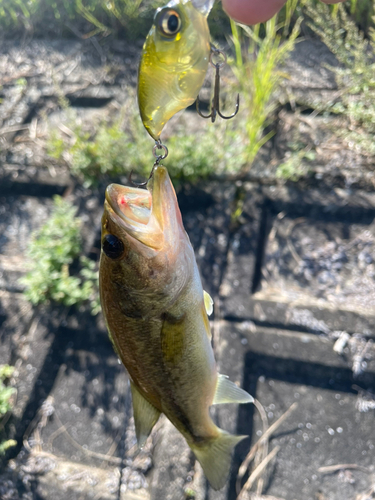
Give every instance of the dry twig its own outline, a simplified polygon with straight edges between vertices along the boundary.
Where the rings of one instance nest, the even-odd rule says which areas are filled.
[[[249,491],[255,482],[261,475],[266,468],[270,461],[276,456],[280,449],[277,445],[268,455],[256,468],[249,477],[246,482],[236,500],[241,500],[243,497],[245,492]]]
[[[371,500],[375,498],[375,484],[371,486],[369,490],[356,496],[355,500]]]
[[[261,446],[262,450],[261,453],[257,453],[255,459],[254,464],[256,469],[267,457],[269,450],[269,441],[265,440]],[[263,428],[263,435],[265,434],[269,426],[268,421],[267,415],[263,407],[258,400],[254,400],[254,404],[258,411],[262,420]],[[256,493],[259,495],[261,495],[263,491],[264,482],[264,478],[261,476],[258,481]]]
[[[340,470],[347,469],[353,469],[360,470],[367,473],[370,472],[368,468],[355,464],[338,464],[336,465],[319,467],[318,472],[325,474],[336,472]]]
[[[245,485],[241,490],[241,481],[249,468],[250,465],[256,456],[260,448],[266,443],[268,443],[270,437],[282,424],[298,406],[298,403],[293,403],[289,409],[275,422],[268,428],[254,445],[253,445],[245,459],[241,465],[237,477],[236,487],[238,498],[240,498],[242,491],[256,471],[258,472],[254,480],[253,478],[251,485],[259,476],[264,471],[265,465],[259,472],[258,469],[262,464],[268,465],[269,461],[272,460],[274,451],[267,455],[253,472],[250,476]],[[259,412],[259,402],[255,405]]]

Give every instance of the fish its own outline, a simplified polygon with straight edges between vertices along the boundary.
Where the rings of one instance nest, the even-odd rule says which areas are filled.
[[[245,436],[234,436],[217,427],[209,416],[210,405],[226,403],[253,403],[253,397],[217,371],[211,340],[211,334],[208,316],[213,311],[213,302],[208,293],[203,291],[193,248],[184,227],[175,192],[166,167],[157,165],[145,190],[111,183],[106,189],[102,225],[100,269],[100,288],[101,304],[110,338],[116,352],[129,374],[137,442],[142,447],[162,412],[184,437],[200,463],[212,487],[217,490],[222,488],[229,474],[232,450]]]
[[[207,17],[213,6],[214,0],[171,0],[167,5],[156,10],[153,24],[144,44],[138,72],[138,103],[142,121],[146,129],[152,138],[158,141],[165,125],[177,112],[184,109],[194,103],[203,84],[207,72],[211,51],[209,27],[207,21]]]

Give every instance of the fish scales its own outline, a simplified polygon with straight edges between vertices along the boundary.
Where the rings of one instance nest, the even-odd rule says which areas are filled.
[[[160,414],[164,413],[185,438],[200,462],[212,486],[217,490],[222,487],[229,472],[231,450],[244,436],[231,436],[217,427],[210,417],[209,408],[212,404],[232,402],[244,403],[252,401],[252,397],[217,372],[211,341],[210,327],[206,310],[206,296],[211,300],[203,291],[193,249],[184,228],[175,193],[166,169],[158,165],[147,187],[151,196],[142,195],[134,196],[134,188],[112,185],[107,188],[102,225],[102,248],[100,264],[100,287],[102,308],[110,336],[119,357],[127,369],[131,380],[134,414],[138,443],[143,444]],[[142,206],[142,214],[137,213],[136,206]]]
[[[196,430],[192,430],[195,426],[191,424],[190,429],[199,440],[202,426],[201,422],[208,417],[206,410],[207,404],[199,405],[199,399],[212,400],[216,386],[216,376],[213,354],[207,333],[209,326],[204,307],[203,301],[197,301],[198,284],[196,271],[195,278],[186,284],[186,288],[190,288],[190,293],[186,294],[187,311],[185,313],[185,304],[176,304],[160,314],[158,307],[151,311],[140,306],[137,318],[129,317],[127,307],[124,311],[118,289],[113,292],[119,300],[115,302],[103,299],[103,308],[105,316],[110,319],[112,325],[108,325],[118,353],[133,380],[142,390],[153,405],[160,411],[168,415],[174,415],[173,408],[185,406],[184,413],[190,422],[197,420]],[[113,282],[111,276],[102,274],[101,288],[106,289]],[[132,303],[143,303],[143,298],[136,295],[136,298],[132,297]],[[125,293],[125,303],[129,301],[130,292]],[[197,408],[203,408],[203,415],[197,414]],[[201,386],[204,380],[211,382],[205,387]],[[202,326],[196,323],[201,322],[205,330],[203,336],[201,330]],[[147,320],[142,318],[142,313],[148,316]],[[196,366],[193,372],[191,368],[193,362]],[[174,420],[173,416],[169,420]]]

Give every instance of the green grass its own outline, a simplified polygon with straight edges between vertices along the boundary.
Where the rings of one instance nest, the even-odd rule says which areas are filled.
[[[129,100],[120,113],[120,118],[114,122],[103,121],[87,130],[82,126],[74,126],[75,118],[71,116],[71,128],[74,133],[74,140],[70,141],[57,130],[51,132],[50,138],[47,142],[47,152],[50,157],[59,162],[67,164],[72,174],[87,187],[95,187],[102,183],[129,175],[132,170],[139,176],[148,177],[154,161],[152,150],[154,143],[147,133],[142,124],[134,98]],[[225,161],[229,135],[218,141],[217,128],[210,123],[205,123],[204,129],[199,138],[196,134],[186,133],[186,128],[182,125],[175,127],[175,134],[164,140],[171,154],[162,162],[167,167],[175,183],[185,181],[196,182],[214,173],[221,174],[225,169]]]
[[[373,0],[350,0],[350,13],[354,21],[359,28],[363,31],[367,33],[370,27],[375,25],[372,17],[374,13],[374,9]]]
[[[131,39],[137,38],[146,34],[151,24],[155,9],[164,3],[160,0],[92,0],[88,3],[83,0],[75,0],[77,12],[93,25],[95,28],[93,33],[114,33],[118,35],[122,34]]]
[[[335,69],[339,83],[348,93],[349,97],[343,96],[340,102],[334,104],[330,110],[336,113],[342,113],[365,128],[373,128],[375,121],[373,108],[374,66],[371,45],[374,41],[365,38],[348,12],[341,6],[326,6],[320,2],[289,0],[282,12],[267,22],[252,27],[244,26],[231,22],[233,57],[229,62],[238,81],[231,89],[227,82],[222,85],[228,89],[225,108],[230,109],[237,89],[241,96],[240,114],[233,120],[208,125],[197,141],[197,136],[178,129],[166,142],[171,154],[164,162],[177,182],[188,180],[193,182],[214,174],[236,174],[246,172],[251,166],[261,148],[274,134],[272,123],[279,105],[277,95],[283,82],[288,76],[282,70],[283,64],[293,49],[299,35],[301,18],[301,5],[306,4],[306,11],[314,21],[314,28],[342,63],[342,67]],[[50,137],[47,148],[48,154],[57,161],[65,161],[73,174],[88,187],[97,185],[101,182],[118,178],[135,170],[139,175],[148,177],[153,161],[151,154],[152,143],[145,132],[139,119],[133,101],[115,123],[104,121],[98,124],[95,131],[72,125],[75,136],[73,143],[56,131]],[[133,24],[155,8],[157,2],[114,0],[106,4],[105,9],[119,22]],[[81,14],[85,11],[85,17],[93,23],[96,31],[106,31],[108,23],[96,24],[98,10],[101,0],[92,1],[83,4],[78,1]],[[299,156],[293,150],[290,157],[279,167],[278,176],[295,178],[291,172]],[[350,7],[353,15],[363,12],[363,3],[352,1]],[[216,5],[212,14],[213,18],[220,16],[222,11]],[[372,143],[368,140],[363,140],[361,148]]]
[[[76,208],[69,202],[58,196],[55,196],[53,209],[50,217],[46,222],[34,235],[28,250],[28,257],[30,264],[30,271],[20,281],[26,286],[25,293],[27,299],[34,305],[50,302],[56,302],[67,306],[89,304],[94,315],[100,310],[98,295],[98,275],[94,262],[82,256],[81,220],[75,216]],[[71,271],[72,263],[79,261],[77,272],[73,275]]]
[[[304,145],[299,143],[294,143],[292,144],[288,144],[290,151],[289,156],[278,167],[276,173],[276,177],[280,179],[289,181],[296,182],[302,177],[306,176],[309,171],[309,163],[314,161],[316,158],[316,153],[310,148],[304,147]]]
[[[285,10],[282,14],[277,15],[267,22],[250,27],[237,24],[231,20],[233,48],[234,46],[235,57],[231,62],[232,69],[239,83],[239,91],[241,95],[246,136],[246,146],[243,151],[243,169],[249,169],[261,147],[273,136],[274,130],[265,133],[266,127],[271,124],[271,118],[278,105],[275,95],[283,81],[287,76],[282,70],[282,65],[293,49],[300,30],[301,19],[297,20],[290,32],[292,18],[296,11],[298,0],[288,0]],[[279,16],[283,16],[284,21],[279,23]]]
[[[78,31],[87,37],[99,33],[105,35],[111,34],[129,39],[135,39],[145,36],[151,26],[154,13],[156,8],[166,4],[168,0],[0,0],[0,33],[6,36],[10,34],[17,35],[24,31],[40,36],[59,34],[70,35]],[[367,32],[374,24],[371,17],[373,13],[373,5],[372,0],[350,0],[347,4],[353,19],[361,29]],[[216,2],[209,17],[210,28],[212,36],[221,38],[230,31],[228,18],[222,9],[221,2]],[[288,14],[285,9],[278,20],[283,21]],[[307,0],[314,5],[319,4],[319,0]]]
[[[311,19],[309,26],[320,36],[322,40],[335,55],[340,65],[330,68],[335,74],[337,84],[339,88],[339,94],[335,101],[318,108],[322,112],[327,111],[346,117],[346,126],[336,133],[344,138],[347,143],[354,143],[356,150],[368,155],[373,155],[374,151],[375,133],[375,34],[374,28],[369,30],[369,38],[359,29],[356,23],[342,5],[338,5],[333,14],[328,6],[322,4],[313,8],[306,3],[306,10]]]
[[[110,34],[131,40],[145,36],[150,28],[156,8],[166,4],[168,0],[0,0],[0,34],[6,37],[10,35],[18,36],[25,32],[40,36],[53,35],[74,36],[78,32],[85,36],[100,34],[106,36]],[[353,19],[361,29],[367,31],[375,25],[372,20],[373,8],[373,0],[350,0],[347,4]],[[230,31],[229,20],[223,10],[220,2],[216,2],[209,17],[210,28],[212,36],[221,38]],[[279,21],[283,21],[288,14],[285,10],[279,17]],[[319,4],[319,0],[308,0],[309,3],[314,5]]]
[[[279,105],[275,95],[283,81],[287,76],[280,68],[293,49],[299,32],[299,18],[291,29],[292,18],[295,14],[298,0],[289,0],[281,15],[282,23],[277,15],[266,23],[252,28],[231,23],[233,47],[235,55],[230,61],[234,73],[239,83],[232,88],[227,81],[227,103],[222,103],[225,109],[229,107],[229,96],[235,100],[235,91],[239,90],[241,97],[240,113],[235,119],[228,122],[219,119],[214,125],[208,122],[199,135],[188,133],[184,127],[175,129],[174,134],[165,140],[170,152],[169,156],[164,162],[175,182],[187,181],[196,182],[213,174],[237,174],[250,168],[258,152],[274,132],[265,133],[265,129],[270,125],[273,113]],[[133,97],[127,103],[116,122],[103,121],[97,125],[94,131],[74,125],[75,120],[72,116],[70,127],[75,136],[73,141],[68,140],[58,130],[52,133],[47,145],[48,155],[58,161],[67,163],[72,174],[88,187],[129,174],[133,169],[138,174],[147,177],[151,169],[153,161],[151,150],[153,145],[143,127]]]
[[[17,35],[25,31],[40,36],[60,34],[67,36],[79,32],[86,36],[101,34],[105,36],[109,34],[132,40],[145,36],[150,29],[156,8],[166,4],[168,0],[0,0],[0,34],[6,35],[10,34]],[[215,5],[209,19],[213,36],[219,35],[223,36],[223,31],[228,30],[229,24],[228,19],[222,10],[221,6]]]
[[[5,454],[6,451],[17,444],[16,441],[7,439],[4,435],[4,430],[2,426],[2,419],[8,412],[12,410],[12,405],[11,400],[12,396],[15,392],[14,388],[7,386],[3,383],[13,375],[14,368],[8,365],[0,365],[0,456]]]
[[[66,25],[73,25],[77,31],[83,30],[83,34],[93,34],[100,33],[107,34],[112,33],[129,39],[133,39],[146,34],[152,21],[155,9],[163,3],[161,0],[0,0],[0,28],[5,35],[6,32],[15,33],[25,30],[41,35],[58,31],[68,34],[69,30]]]
[[[140,150],[135,147],[130,134],[121,130],[119,123],[112,124],[101,122],[94,133],[90,133],[79,126],[72,127],[75,135],[73,144],[66,143],[59,131],[53,131],[47,145],[47,154],[57,160],[65,159],[72,174],[78,178],[87,187],[95,186],[106,178],[117,177],[125,173],[129,173],[132,165],[136,165],[141,174],[146,174],[147,170],[141,166],[147,161],[142,161],[142,153],[146,148],[139,144]]]

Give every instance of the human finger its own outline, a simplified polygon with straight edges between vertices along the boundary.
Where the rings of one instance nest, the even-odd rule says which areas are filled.
[[[268,1],[260,0],[222,0],[223,7],[228,16],[237,21],[243,24],[247,24],[251,25],[266,21],[275,15],[285,4],[287,0],[266,0]],[[332,4],[341,3],[345,0],[321,0],[327,4]]]
[[[247,24],[251,25],[266,21],[269,19],[281,9],[286,2],[286,0],[266,0],[268,1],[260,0],[222,0],[223,7],[228,16],[237,21],[243,24]]]

